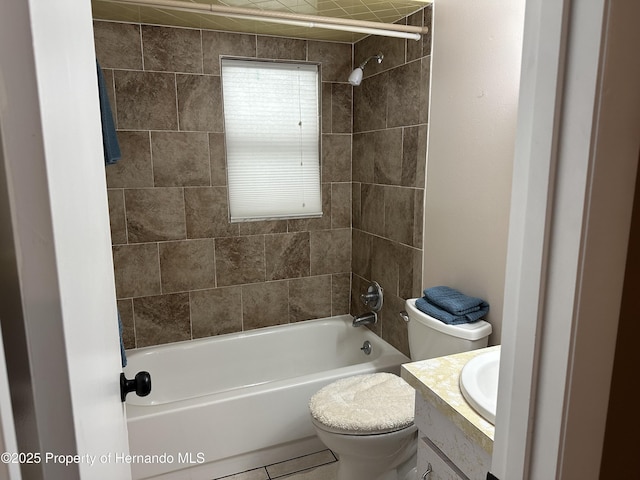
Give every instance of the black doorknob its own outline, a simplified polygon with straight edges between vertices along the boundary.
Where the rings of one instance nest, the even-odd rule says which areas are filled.
[[[134,391],[137,393],[135,394],[142,397],[148,395],[151,391],[151,377],[148,371],[140,371],[135,375],[134,379],[126,379],[125,374],[121,372],[120,379],[120,385],[121,401],[124,402],[128,393]]]

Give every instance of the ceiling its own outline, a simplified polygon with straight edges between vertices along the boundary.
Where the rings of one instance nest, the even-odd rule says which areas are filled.
[[[92,0],[93,19],[197,28],[226,31],[343,42],[354,43],[367,35],[362,34],[317,28],[309,28],[203,14],[145,6],[126,5],[102,0]],[[430,0],[184,0],[193,3],[211,4],[310,15],[388,23],[393,23],[423,8]]]

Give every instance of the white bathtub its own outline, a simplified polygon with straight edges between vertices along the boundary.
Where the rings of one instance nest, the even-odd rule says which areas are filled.
[[[168,480],[207,480],[314,452],[324,448],[315,435],[308,412],[308,400],[321,387],[339,378],[367,372],[386,371],[399,374],[401,364],[410,361],[407,357],[364,327],[351,327],[351,316],[345,315],[178,343],[127,351],[128,365],[125,371],[129,379],[141,370],[149,371],[152,378],[152,393],[146,397],[137,397],[133,392],[127,396],[127,414],[133,479],[156,477]],[[367,339],[374,347],[368,356],[360,349]]]

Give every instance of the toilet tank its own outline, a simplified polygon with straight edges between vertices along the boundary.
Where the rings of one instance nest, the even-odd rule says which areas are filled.
[[[492,327],[488,322],[481,320],[475,322],[456,325],[448,325],[420,311],[415,305],[415,298],[406,300],[406,310],[409,316],[408,333],[411,360],[416,361],[463,352],[485,347],[488,343],[488,338],[492,331]]]

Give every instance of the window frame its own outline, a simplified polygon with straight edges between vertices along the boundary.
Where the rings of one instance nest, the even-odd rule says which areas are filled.
[[[306,219],[321,218],[324,214],[323,204],[322,169],[322,63],[296,60],[268,59],[220,55],[219,59],[220,69],[220,88],[223,124],[224,146],[225,158],[224,158],[227,182],[228,218],[230,223],[240,223],[262,221],[299,219]],[[295,65],[311,66],[316,68],[316,81],[317,91],[316,95],[317,129],[316,133],[317,145],[318,191],[319,210],[308,214],[293,212],[289,214],[247,217],[232,217],[231,186],[229,176],[228,142],[227,131],[227,116],[225,110],[225,97],[223,63],[226,61],[236,61],[245,63]]]

